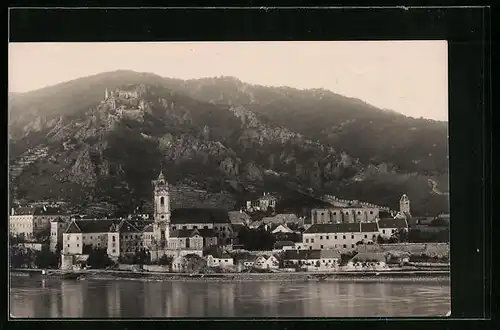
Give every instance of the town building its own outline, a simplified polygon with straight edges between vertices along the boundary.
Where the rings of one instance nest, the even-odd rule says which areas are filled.
[[[63,209],[45,206],[37,207],[29,206],[31,207],[21,207],[17,209],[12,209],[9,219],[9,229],[11,234],[15,236],[21,236],[28,240],[34,240],[37,234],[41,234],[46,231],[48,236],[50,236],[51,226],[51,221],[58,219],[64,222],[69,222],[69,215],[65,214]]]
[[[253,268],[261,270],[263,270],[278,269],[280,265],[279,260],[273,255],[259,255],[255,260],[253,266]]]
[[[58,217],[50,222],[50,242],[49,247],[52,252],[54,252],[57,250],[58,246],[62,249],[63,239],[63,234],[66,229],[68,225],[68,221],[63,220],[62,218]]]
[[[216,234],[213,229],[181,229],[177,230],[170,231],[170,236],[168,240],[168,249],[173,250],[187,250],[191,249],[196,250],[203,250],[204,248],[217,245],[217,238]]]
[[[267,192],[264,192],[263,195],[255,200],[250,200],[246,202],[246,207],[247,211],[262,211],[275,210],[278,198],[273,195]]]
[[[207,234],[211,233],[216,240],[216,244],[224,246],[230,246],[232,243],[233,234],[232,227],[227,211],[219,209],[186,208],[181,209],[176,209],[172,211],[171,218],[170,228],[172,231],[181,230],[206,230],[202,233]]]
[[[207,265],[208,267],[212,267],[229,268],[234,266],[234,260],[232,256],[225,252],[220,253],[214,252],[212,253],[207,255],[206,259],[207,261]]]
[[[311,249],[339,249],[345,251],[354,250],[358,242],[364,242],[375,241],[379,233],[377,222],[373,223],[350,223],[328,224],[314,224],[303,233],[303,243],[306,248]]]
[[[312,209],[311,214],[312,224],[359,223],[364,223],[375,222],[379,215],[379,209],[374,207],[366,207],[359,204],[355,204],[345,207],[335,207],[319,209]]]
[[[404,218],[388,218],[384,219],[381,219],[377,221],[380,236],[387,239],[398,233],[400,230],[404,230],[408,233],[408,224],[406,219]]]
[[[310,271],[321,271],[336,270],[339,264],[340,258],[340,252],[336,250],[316,250],[290,250],[286,251],[283,255],[283,264],[285,268],[292,268],[299,267],[304,268]]]
[[[387,263],[387,257],[385,253],[367,252],[362,252],[357,254],[352,258],[348,262],[344,269],[345,270],[357,270],[361,271],[372,270],[384,270],[388,268]]]

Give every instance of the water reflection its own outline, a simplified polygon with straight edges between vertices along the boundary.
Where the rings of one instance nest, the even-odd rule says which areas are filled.
[[[12,315],[18,317],[56,318],[67,317],[101,318],[184,317],[347,317],[436,316],[444,315],[450,308],[450,294],[449,283],[372,283],[324,282],[292,283],[282,284],[274,282],[222,283],[192,282],[188,283],[178,282],[104,281],[78,281],[42,280],[12,278],[11,284],[10,305]]]

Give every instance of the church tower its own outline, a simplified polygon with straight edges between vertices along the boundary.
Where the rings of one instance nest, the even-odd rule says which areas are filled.
[[[400,200],[400,213],[410,215],[410,201],[406,194],[403,194]]]
[[[105,94],[105,100],[107,100],[109,95],[108,90],[106,87]]]
[[[162,170],[157,179],[153,181],[154,189],[154,199],[153,203],[154,207],[154,226],[153,224],[154,237],[161,245],[165,244],[169,237],[170,213],[170,197],[168,183],[165,179]]]

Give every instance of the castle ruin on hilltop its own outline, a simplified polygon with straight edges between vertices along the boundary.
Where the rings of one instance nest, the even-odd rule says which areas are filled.
[[[118,118],[125,118],[137,120],[141,120],[145,111],[147,106],[145,101],[141,97],[141,93],[137,89],[129,90],[120,89],[110,90],[106,89],[104,100],[100,103],[107,105],[110,110],[110,115],[115,116]]]

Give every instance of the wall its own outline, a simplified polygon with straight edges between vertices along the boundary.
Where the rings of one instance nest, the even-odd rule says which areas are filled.
[[[311,216],[313,223],[323,224],[330,223],[344,223],[375,222],[375,219],[379,217],[379,209],[375,208],[369,208],[365,207],[361,208],[357,208],[339,208],[317,209],[313,209],[311,212]]]
[[[41,251],[44,244],[40,243],[21,243],[23,244],[18,244],[26,248],[31,249],[37,251]]]
[[[174,257],[174,258],[178,256],[184,256],[190,254],[195,254],[201,257],[203,256],[203,251],[201,250],[159,250],[157,251],[153,250],[149,252],[151,256],[151,261],[154,262],[158,260],[163,256],[165,255]]]
[[[62,254],[61,257],[61,269],[64,270],[68,270],[72,269],[73,265],[73,256],[71,255],[66,255]]]
[[[316,233],[312,234],[303,233],[303,244],[306,249],[323,249],[334,248],[348,251],[356,248],[356,242],[364,240],[374,240],[378,234],[378,232],[352,232],[348,233]],[[311,242],[313,238],[314,242]]]
[[[33,220],[34,216],[32,215],[15,215],[9,217],[10,231],[11,233],[16,235],[20,234],[24,234],[26,238],[32,238],[33,234]]]
[[[62,250],[64,254],[82,254],[83,248],[83,243],[82,236],[84,236],[80,233],[65,234],[67,233],[63,234],[63,245]]]
[[[425,254],[432,257],[434,256],[441,257],[445,256],[449,256],[449,245],[445,243],[402,243],[398,244],[385,244],[363,245],[357,245],[357,252],[374,252],[401,251],[408,252],[412,254],[418,255]]]
[[[171,271],[169,266],[153,265],[144,265],[143,268],[144,270],[152,272],[169,272]]]

